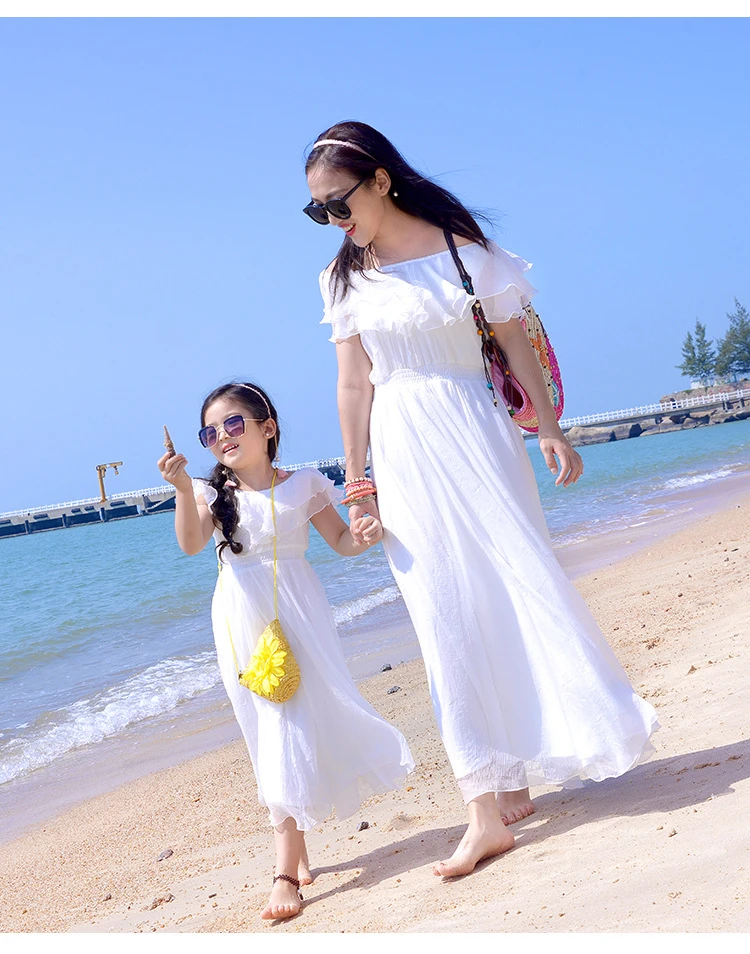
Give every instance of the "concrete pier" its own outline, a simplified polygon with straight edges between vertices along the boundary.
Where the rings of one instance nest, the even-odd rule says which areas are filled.
[[[121,519],[152,514],[175,509],[174,490],[169,486],[115,495],[103,502],[98,497],[46,507],[0,514],[0,538],[25,535],[50,530],[66,528],[95,523],[103,523]]]

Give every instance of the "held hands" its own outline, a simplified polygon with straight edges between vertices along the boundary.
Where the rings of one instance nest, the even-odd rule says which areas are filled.
[[[168,451],[158,460],[157,465],[164,479],[171,484],[178,490],[188,492],[192,492],[192,481],[185,469],[188,462],[184,455],[180,454],[173,454]]]
[[[355,530],[361,534],[364,542],[367,546],[371,546],[383,539],[383,529],[382,525],[378,519],[368,514],[359,519],[356,523],[356,525],[351,527],[352,536],[354,537]]]
[[[379,513],[375,500],[359,505],[352,505],[349,509],[350,530],[353,540],[360,545],[371,546],[383,539],[383,528],[379,518]]]
[[[584,467],[582,458],[570,444],[561,429],[558,428],[540,431],[538,437],[540,449],[551,472],[558,475],[555,481],[556,486],[561,484],[566,487],[579,479],[583,472]]]

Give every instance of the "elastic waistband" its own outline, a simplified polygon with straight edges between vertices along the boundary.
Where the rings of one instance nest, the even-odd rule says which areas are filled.
[[[245,567],[261,565],[267,565],[272,568],[274,560],[273,550],[266,552],[255,554],[234,554],[228,553],[228,547],[224,554],[225,566],[234,570],[239,570]],[[297,559],[305,559],[304,551],[294,550],[285,550],[278,548],[277,561],[279,562]]]
[[[445,379],[451,381],[467,381],[484,383],[485,377],[482,369],[474,369],[453,365],[432,365],[414,369],[410,368],[395,369],[381,381],[373,382],[376,388],[395,382],[411,381],[416,382],[434,379]]]

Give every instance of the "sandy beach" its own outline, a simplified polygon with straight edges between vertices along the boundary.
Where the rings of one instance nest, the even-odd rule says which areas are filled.
[[[355,817],[330,820],[307,836],[315,882],[306,889],[302,914],[288,922],[269,924],[257,916],[268,895],[273,864],[270,830],[258,802],[244,743],[237,742],[190,761],[147,776],[77,806],[0,848],[1,929],[6,932],[74,931],[79,932],[740,932],[750,930],[750,732],[750,602],[750,496],[576,582],[636,688],[657,707],[661,727],[654,739],[657,755],[620,779],[564,790],[534,789],[536,814],[513,827],[516,848],[483,864],[469,877],[444,882],[432,874],[432,861],[449,855],[463,830],[466,814],[437,733],[420,660],[400,665],[361,684],[364,694],[408,739],[418,766],[403,791],[369,800]]]

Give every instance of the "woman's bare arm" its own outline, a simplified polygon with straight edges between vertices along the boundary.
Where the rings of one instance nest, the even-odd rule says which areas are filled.
[[[363,347],[359,335],[337,342],[338,378],[337,394],[340,424],[346,464],[346,480],[364,476],[369,442],[369,424],[374,389],[369,377],[372,367],[370,360]],[[360,518],[367,513],[379,518],[377,507],[373,500],[364,504],[352,506],[349,510],[350,524],[355,541],[364,542],[361,532],[355,528]]]

